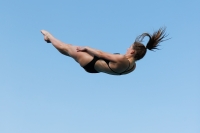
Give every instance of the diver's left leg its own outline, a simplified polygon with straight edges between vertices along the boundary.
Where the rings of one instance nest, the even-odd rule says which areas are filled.
[[[57,39],[48,32],[44,30],[41,31],[41,32],[44,36],[44,40],[49,43],[53,43],[51,44],[61,53],[67,56],[71,57],[75,60],[82,66],[84,66],[90,62],[93,58],[94,57],[86,52],[77,52],[77,46],[76,46],[69,44],[64,43],[61,41]]]
[[[41,30],[41,32],[44,36],[44,40],[48,43],[52,43],[55,48],[61,53],[67,56],[69,56],[68,52],[68,48],[70,45],[71,44],[66,44],[57,39],[48,32],[44,30]]]

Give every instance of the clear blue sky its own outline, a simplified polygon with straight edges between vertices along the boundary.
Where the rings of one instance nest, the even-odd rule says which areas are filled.
[[[35,0],[31,1],[23,0],[2,0],[0,3],[0,37],[1,41],[0,46],[0,133],[200,133],[200,39],[200,14],[200,0],[173,0],[169,1],[151,0],[146,1],[132,0],[51,0]],[[149,51],[143,59],[137,62],[137,67],[135,71],[129,75],[119,76],[106,75],[102,73],[98,74],[91,74],[87,73],[72,59],[62,55],[54,49],[52,45],[44,42],[40,30],[43,29],[50,31],[55,37],[67,43],[84,46],[88,46],[108,52],[113,53],[118,52],[123,54],[126,50],[134,41],[137,36],[144,32],[151,33],[163,26],[167,26],[167,32],[172,39],[161,44],[159,51],[153,52]]]

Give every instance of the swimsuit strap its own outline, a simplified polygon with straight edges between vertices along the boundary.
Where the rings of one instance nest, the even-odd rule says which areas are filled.
[[[109,66],[109,62],[111,61],[107,60],[104,59],[104,60],[107,64],[111,71],[120,75],[124,74],[123,73],[128,71],[128,68],[130,71],[129,66],[130,68],[130,62],[128,60],[129,64],[129,65],[126,70],[120,73],[119,73],[115,71]],[[134,67],[133,65],[132,69]]]

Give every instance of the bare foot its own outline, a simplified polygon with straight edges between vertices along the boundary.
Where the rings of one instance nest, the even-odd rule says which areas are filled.
[[[44,36],[44,40],[48,43],[51,43],[50,39],[52,36],[50,33],[44,30],[41,30],[41,32]]]

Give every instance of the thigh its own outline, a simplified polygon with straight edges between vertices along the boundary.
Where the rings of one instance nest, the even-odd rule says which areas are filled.
[[[82,67],[88,64],[93,58],[94,57],[86,52],[77,52],[77,46],[72,45],[68,45],[67,51],[68,55],[78,62]]]

